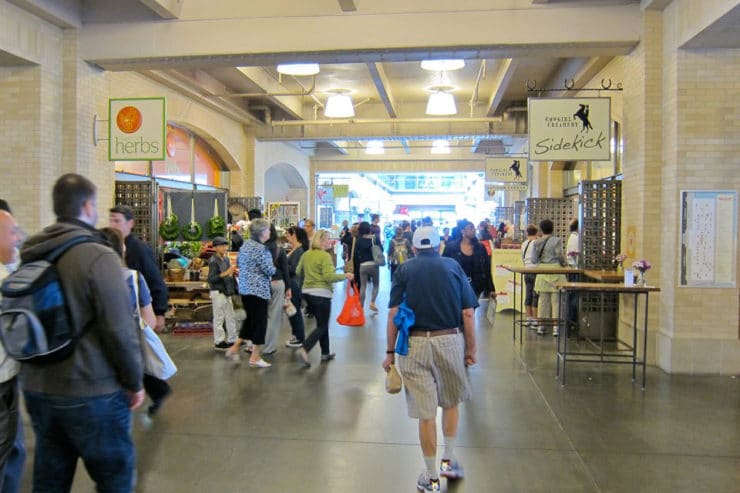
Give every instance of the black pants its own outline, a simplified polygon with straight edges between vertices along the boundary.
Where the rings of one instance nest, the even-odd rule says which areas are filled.
[[[264,299],[253,295],[242,295],[243,306],[247,316],[242,325],[239,335],[241,339],[251,340],[254,345],[264,345],[268,318],[268,312],[269,300]]]
[[[146,392],[149,396],[154,404],[159,405],[165,397],[169,394],[171,389],[169,384],[165,381],[145,373],[143,379],[143,385]]]
[[[327,355],[330,353],[329,342],[329,319],[331,311],[331,298],[317,296],[304,294],[306,300],[316,319],[316,327],[305,340],[303,346],[308,353],[319,341],[322,355]]]
[[[303,316],[301,310],[301,303],[302,293],[301,286],[296,282],[295,277],[291,279],[291,283],[290,287],[291,291],[291,302],[296,308],[296,314],[289,318],[289,322],[291,326],[292,335],[299,341],[303,341],[305,337],[305,329]]]

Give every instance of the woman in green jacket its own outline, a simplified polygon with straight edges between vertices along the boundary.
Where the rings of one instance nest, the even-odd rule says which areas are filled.
[[[330,352],[329,341],[329,323],[333,283],[347,279],[351,281],[354,277],[354,273],[337,274],[330,254],[325,251],[331,247],[331,238],[328,230],[318,230],[314,235],[310,245],[311,249],[303,254],[296,269],[296,274],[303,277],[302,293],[307,302],[309,311],[313,313],[316,319],[316,327],[304,341],[302,347],[298,350],[298,354],[305,366],[310,366],[308,354],[318,341],[321,348],[321,361],[328,361],[334,358],[335,354]]]

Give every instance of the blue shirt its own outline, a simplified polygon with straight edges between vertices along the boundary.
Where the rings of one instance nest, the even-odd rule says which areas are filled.
[[[252,295],[267,300],[271,300],[271,278],[276,270],[272,256],[269,251],[263,244],[251,239],[245,241],[240,249],[237,259],[237,263],[239,270],[238,281],[239,279],[239,293],[242,295]]]
[[[138,304],[137,306],[136,292],[134,284],[134,271],[129,269],[124,269],[124,274],[127,285],[129,289],[129,300],[132,312],[137,322],[140,322],[139,307],[144,307],[152,303],[152,298],[150,290],[144,277],[139,271],[138,276]]]
[[[462,313],[463,309],[479,307],[478,300],[458,262],[450,258],[440,257],[436,249],[424,249],[418,251],[417,256],[401,264],[394,273],[389,302],[389,308],[398,307],[406,294],[406,304],[415,312],[415,322],[411,329],[437,330],[454,328],[463,326]]]

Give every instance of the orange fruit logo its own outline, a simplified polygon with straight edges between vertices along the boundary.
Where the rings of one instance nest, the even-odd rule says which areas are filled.
[[[142,115],[139,109],[133,106],[127,106],[119,110],[116,119],[117,126],[123,133],[133,133],[139,130],[142,124]]]

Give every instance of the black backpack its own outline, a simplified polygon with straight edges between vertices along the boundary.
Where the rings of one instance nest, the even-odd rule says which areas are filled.
[[[70,248],[80,243],[96,241],[92,237],[83,235],[73,238],[50,252],[44,258],[23,264],[13,273],[4,280],[0,289],[2,293],[2,302],[0,306],[0,339],[8,355],[19,362],[43,365],[63,360],[71,355],[82,333],[77,333],[66,303],[66,298],[58,274],[56,262]]]

